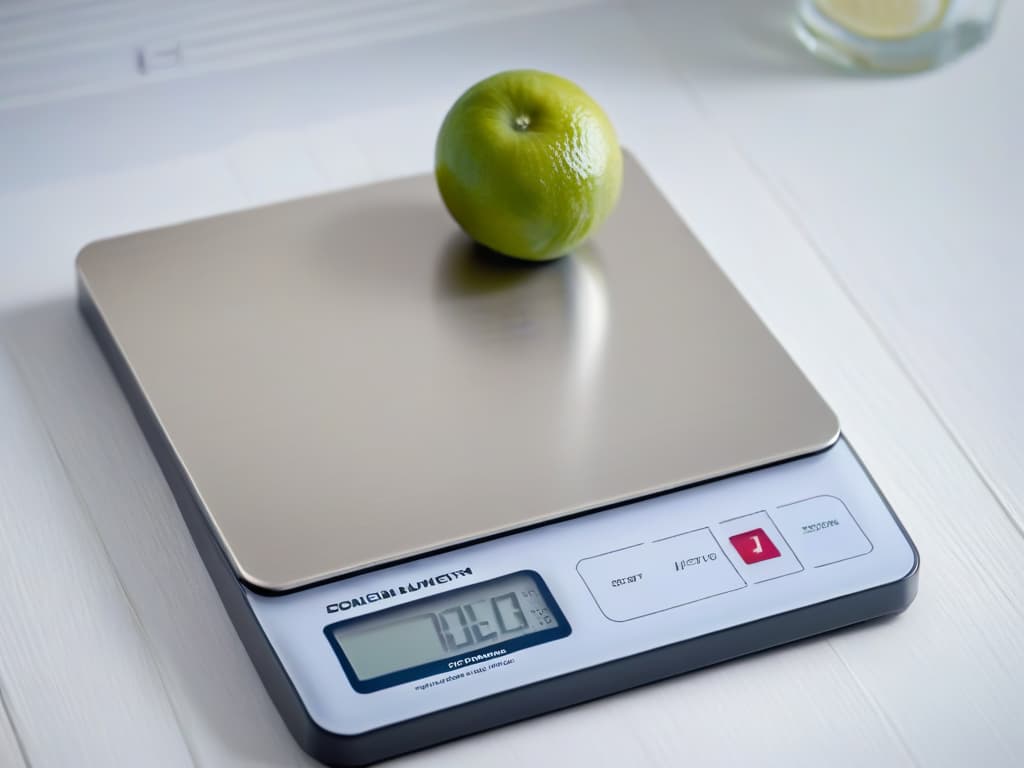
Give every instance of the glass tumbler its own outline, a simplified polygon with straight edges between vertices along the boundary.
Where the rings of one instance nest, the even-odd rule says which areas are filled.
[[[810,51],[821,58],[851,69],[886,72],[913,72],[934,68],[951,60],[985,40],[991,32],[999,10],[1000,0],[800,0],[794,22],[796,35]]]

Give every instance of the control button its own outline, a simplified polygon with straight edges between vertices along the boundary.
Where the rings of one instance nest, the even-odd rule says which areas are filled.
[[[583,559],[577,565],[577,570],[604,615],[612,621],[621,622],[679,607],[745,587],[746,584],[707,527]]]
[[[729,540],[747,565],[780,557],[781,553],[762,528],[758,528],[731,536]]]
[[[726,519],[718,524],[717,532],[721,540],[729,539],[733,548],[729,555],[747,581],[757,584],[800,573],[804,568],[779,530],[769,517],[765,509]]]
[[[811,567],[821,567],[868,554],[873,546],[842,501],[836,497],[823,495],[777,507],[771,515],[780,531],[802,562]]]

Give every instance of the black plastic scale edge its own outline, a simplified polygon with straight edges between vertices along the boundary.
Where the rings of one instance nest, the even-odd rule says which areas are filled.
[[[919,552],[880,490],[875,487],[914,552],[914,565],[904,577],[892,583],[804,607],[508,691],[358,735],[345,736],[326,731],[312,720],[244,596],[244,589],[215,538],[182,470],[102,317],[83,283],[79,280],[79,308],[98,341],[121,386],[172,491],[198,551],[244,646],[293,737],[308,754],[330,766],[361,766],[574,705],[861,622],[901,612],[909,606],[918,591]]]

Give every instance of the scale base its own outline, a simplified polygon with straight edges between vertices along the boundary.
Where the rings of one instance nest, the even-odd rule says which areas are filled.
[[[310,712],[253,607],[254,602],[289,598],[259,596],[241,583],[211,530],[182,468],[96,312],[86,297],[81,308],[122,385],[171,489],[217,591],[267,689],[291,733],[306,752],[326,764],[340,766],[366,765],[447,741],[588,701],[846,626],[901,612],[910,605],[917,593],[919,559],[915,548],[893,514],[892,519],[911,554],[910,566],[903,576],[882,584],[640,653],[492,695],[408,720],[357,734],[342,734],[323,728]],[[843,439],[819,456],[846,448]],[[773,466],[737,477],[773,471]]]
[[[429,175],[139,234],[91,245],[79,257],[80,305],[133,408],[233,623],[286,724],[305,751],[331,765],[363,765],[901,610],[916,596],[919,555],[839,430],[835,416],[628,154],[625,190],[618,210],[585,252],[552,267],[509,275],[471,255],[440,207]],[[459,571],[475,584],[534,569],[563,612],[558,639],[509,652],[515,663],[475,667],[483,673],[364,686],[351,685],[325,635],[342,614],[372,619],[380,595],[412,604],[401,585],[428,582],[433,595],[458,591],[431,576]],[[380,381],[394,388],[410,358],[450,377],[422,390],[429,403],[380,396]],[[416,227],[381,226],[380,211],[393,211],[396,199],[417,212]],[[444,451],[430,442],[377,434],[381,428],[447,436]],[[351,371],[370,371],[397,345],[387,376],[354,380]],[[353,259],[336,253],[339,220],[356,246]],[[816,498],[832,512],[815,522],[803,513]],[[529,415],[493,407],[496,403],[529,402]],[[393,312],[381,314],[365,297],[386,297]],[[466,418],[467,402],[498,421]],[[305,375],[280,387],[279,368]],[[400,448],[406,457],[394,467],[379,464]],[[756,535],[755,549],[744,552],[734,540]],[[324,415],[348,421],[358,440]],[[360,322],[340,322],[349,311],[365,313]],[[351,357],[322,353],[341,344]],[[319,329],[296,344],[296,330]],[[522,326],[524,305],[537,324]]]

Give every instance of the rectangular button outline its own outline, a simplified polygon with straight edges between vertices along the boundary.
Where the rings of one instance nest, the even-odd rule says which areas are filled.
[[[797,563],[799,568],[793,571],[752,582],[754,585],[765,583],[803,572],[806,568],[800,559],[795,550],[789,543],[782,531],[779,527],[766,508],[744,514],[735,516],[719,522],[719,526],[762,513],[766,516]],[[744,567],[752,567],[752,565],[744,563]]]
[[[749,584],[726,553],[721,543],[710,526],[703,526],[698,528],[640,543],[581,558],[576,565],[576,571],[599,611],[608,620],[615,623],[623,623],[665,612],[733,592],[748,588]],[[578,569],[582,562],[606,556],[614,553],[651,545],[682,536],[698,532],[706,529],[718,548],[721,555],[728,563],[743,584],[734,588],[681,603],[625,619],[615,619],[607,615],[591,589],[586,579]]]
[[[831,498],[841,504],[869,546],[868,550],[862,553],[821,564],[812,566],[815,569],[829,566],[866,556],[872,553],[874,549],[874,544],[864,531],[859,522],[844,501],[840,498],[831,494],[816,494],[816,495],[784,504],[775,506],[776,511],[820,498]],[[782,534],[781,529],[769,513],[766,512],[778,530]],[[790,547],[795,557],[797,553]]]

